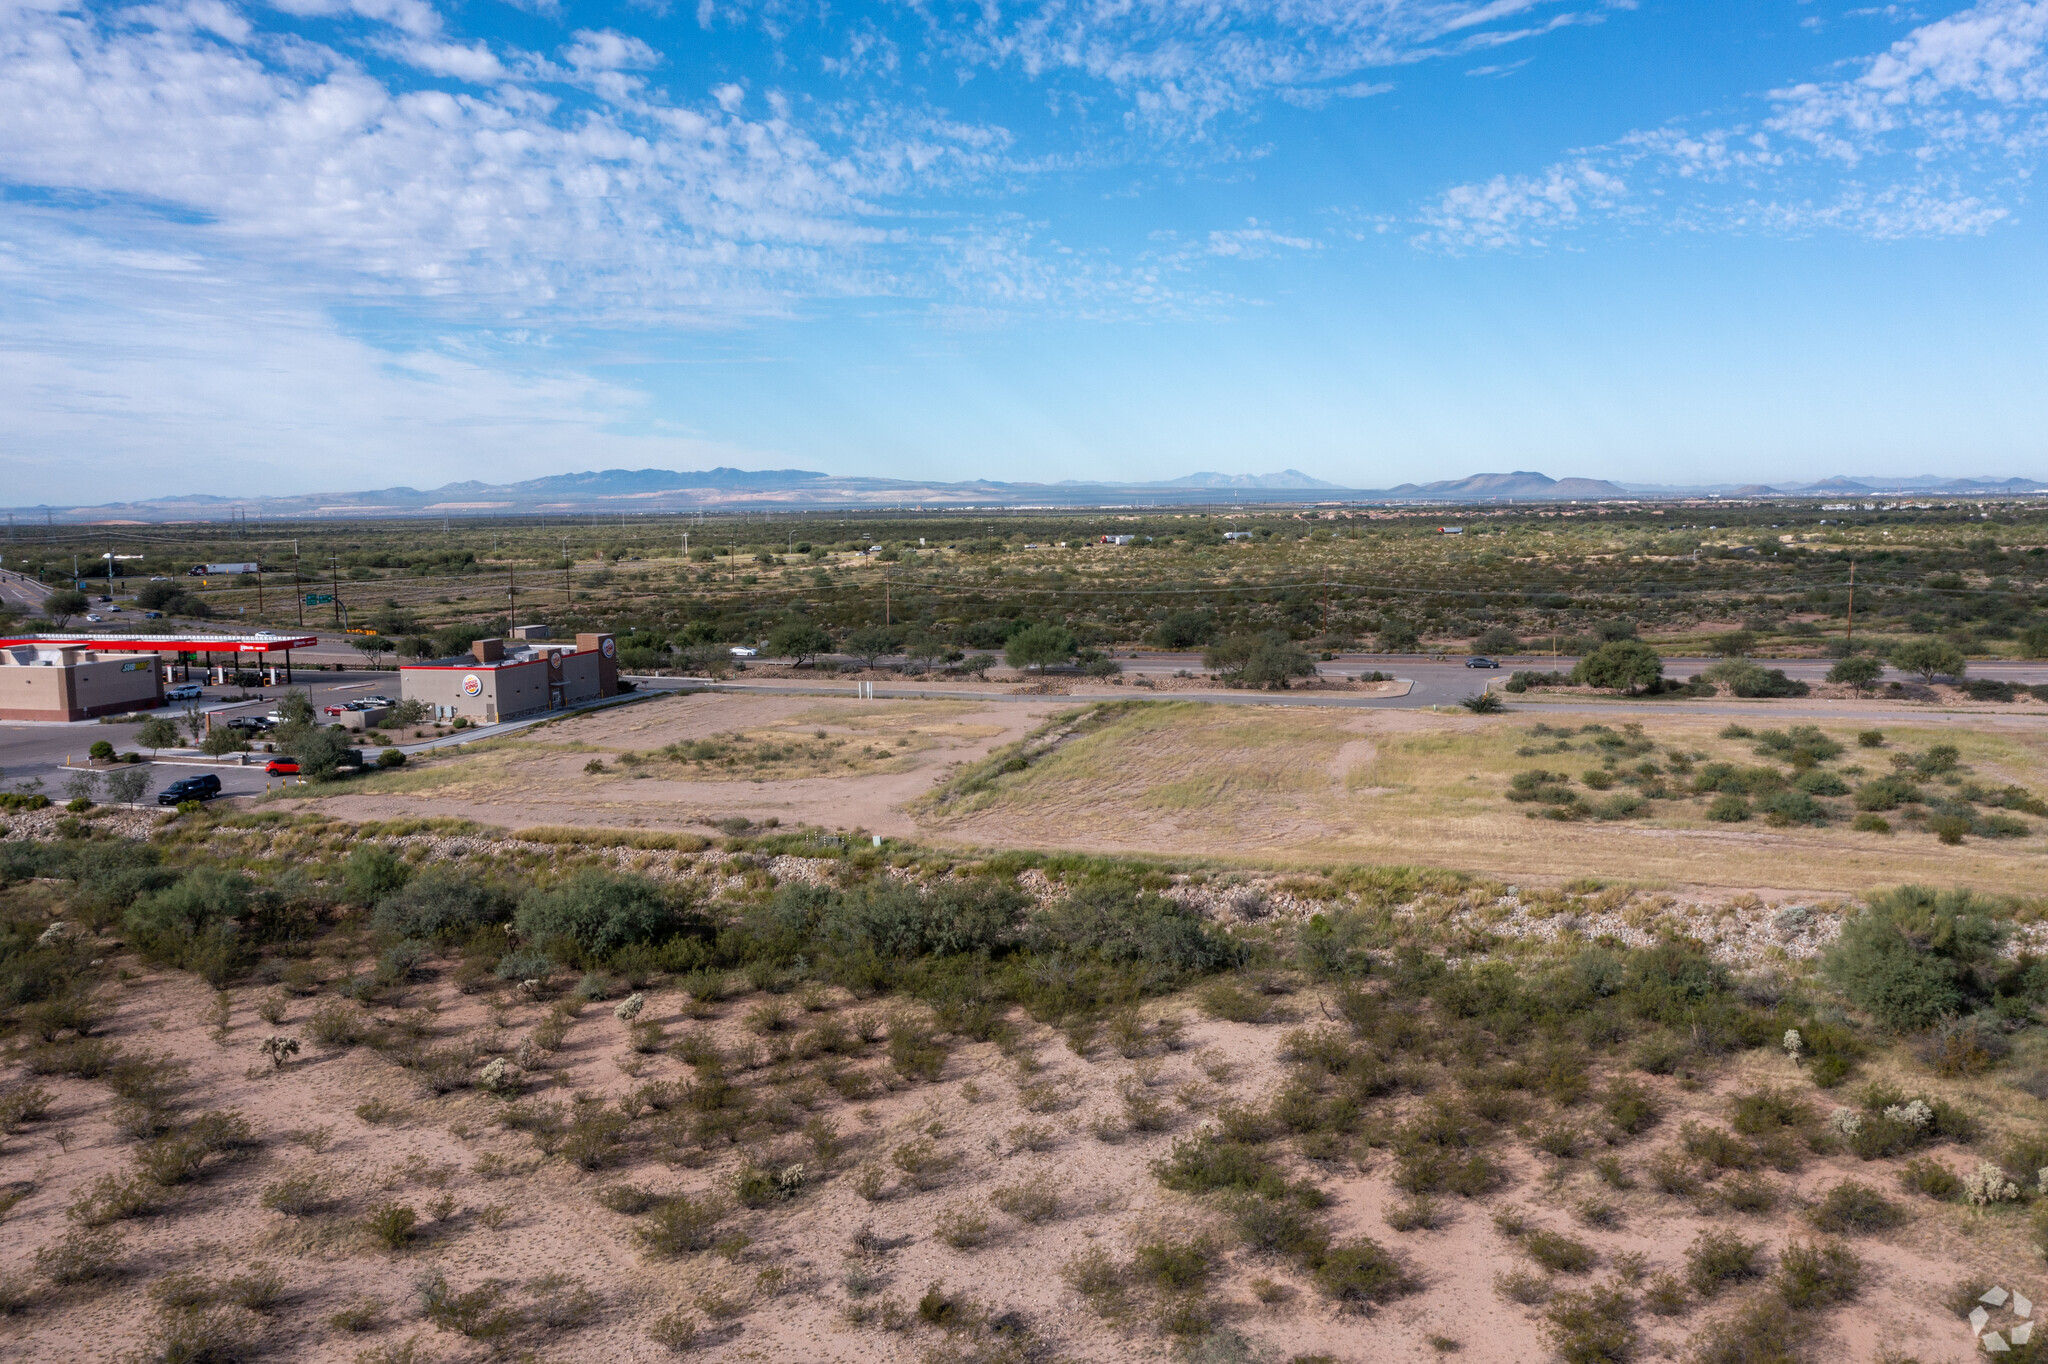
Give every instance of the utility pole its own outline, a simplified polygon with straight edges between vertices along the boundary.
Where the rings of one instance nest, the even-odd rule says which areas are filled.
[[[508,623],[507,638],[511,638],[513,630],[516,626],[516,580],[513,567],[508,562]]]
[[[341,608],[338,585],[338,555],[331,553],[330,558],[332,580],[331,584],[335,623],[339,628],[342,624]]]
[[[1323,577],[1323,621],[1322,632],[1327,641],[1329,634],[1329,575],[1326,567]]]
[[[1856,562],[1852,559],[1850,566],[1848,594],[1848,607],[1846,641],[1849,648],[1853,653],[1854,590]]]
[[[261,572],[262,566],[260,560],[261,549],[259,545],[259,558],[256,562],[256,570],[255,574],[258,600],[259,618],[263,615],[264,607]]]
[[[884,573],[885,599],[885,628],[892,624],[891,611],[890,588],[890,570],[885,566]]]
[[[304,616],[304,600],[301,578],[299,540],[293,539],[294,587],[294,596],[297,607],[297,624],[302,631],[305,623]]]

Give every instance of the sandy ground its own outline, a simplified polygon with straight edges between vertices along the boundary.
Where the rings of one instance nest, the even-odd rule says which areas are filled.
[[[896,1361],[922,1359],[942,1338],[932,1327],[853,1326],[845,1282],[855,1233],[866,1226],[892,1247],[865,1257],[883,1301],[908,1309],[934,1281],[993,1310],[1018,1311],[1063,1360],[1169,1358],[1169,1341],[1138,1312],[1126,1323],[1099,1320],[1055,1273],[1076,1252],[1099,1245],[1120,1259],[1161,1229],[1212,1233],[1221,1261],[1210,1287],[1225,1322],[1269,1358],[1325,1353],[1341,1361],[1430,1360],[1432,1335],[1457,1340],[1472,1358],[1529,1363],[1550,1357],[1536,1313],[1496,1296],[1495,1277],[1528,1264],[1491,1219],[1502,1208],[1593,1245],[1606,1272],[1621,1254],[1641,1254],[1650,1272],[1680,1268],[1684,1249],[1703,1228],[1728,1229],[1773,1248],[1812,1238],[1796,1204],[1847,1176],[1892,1189],[1890,1165],[1819,1159],[1775,1182],[1786,1200],[1762,1217],[1596,1182],[1585,1161],[1512,1154],[1509,1187],[1480,1203],[1447,1198],[1438,1230],[1392,1231],[1386,1157],[1361,1144],[1357,1161],[1294,1164],[1333,1196],[1332,1230],[1376,1239],[1399,1255],[1421,1290],[1368,1316],[1336,1310],[1295,1269],[1236,1250],[1199,1201],[1162,1190],[1147,1167],[1221,1102],[1258,1102],[1277,1085],[1282,1026],[1207,1022],[1181,999],[1148,1005],[1149,1017],[1182,1016],[1184,1041],[1127,1058],[1101,1045],[1082,1057],[1040,1028],[1008,1059],[982,1043],[955,1046],[937,1083],[902,1083],[872,1054],[852,1060],[889,1088],[851,1104],[768,1068],[741,1075],[751,1088],[791,1095],[849,1139],[847,1153],[827,1166],[810,1159],[806,1189],[789,1203],[729,1220],[752,1241],[737,1251],[650,1262],[635,1251],[631,1220],[596,1203],[598,1191],[625,1182],[661,1192],[720,1190],[742,1158],[803,1159],[791,1140],[690,1168],[640,1158],[594,1173],[542,1158],[528,1139],[493,1123],[504,1102],[472,1093],[428,1098],[410,1074],[367,1050],[314,1047],[273,1076],[255,1051],[262,1036],[299,1033],[314,1001],[297,1000],[276,1028],[252,1013],[261,987],[236,990],[227,1033],[211,1032],[209,992],[188,977],[143,973],[122,985],[108,1034],[122,1046],[187,1062],[184,1109],[235,1108],[253,1122],[261,1147],[202,1176],[166,1212],[125,1223],[120,1278],[95,1289],[44,1290],[23,1314],[0,1320],[0,1346],[13,1358],[64,1361],[129,1359],[155,1319],[146,1290],[173,1270],[224,1279],[261,1261],[282,1272],[288,1295],[259,1325],[271,1357],[338,1362],[419,1336],[423,1359],[481,1358],[479,1347],[421,1321],[418,1282],[439,1273],[459,1292],[498,1279],[516,1305],[542,1274],[568,1274],[598,1297],[595,1320],[576,1329],[522,1331],[510,1344],[546,1358],[650,1360],[669,1356],[645,1332],[678,1305],[705,1325],[696,1357],[712,1360]],[[1967,1331],[1934,1305],[1960,1277],[1981,1272],[2048,1299],[2015,1222],[1922,1204],[1905,1230],[1853,1242],[1874,1280],[1859,1305],[1830,1315],[1816,1364],[1872,1360],[1880,1344],[1933,1364],[1969,1355]],[[7,1215],[0,1274],[17,1273],[69,1228],[63,1210],[97,1177],[127,1165],[104,1085],[53,1079],[54,1111],[0,1148],[0,1177],[34,1190]],[[688,1075],[671,1056],[633,1057],[607,1002],[587,1007],[539,1079],[538,1099],[617,1098],[643,1083]],[[1730,1091],[1799,1081],[1784,1059],[1758,1053],[1696,1091],[1650,1079],[1671,1109],[1659,1128],[1617,1151],[1637,1171],[1689,1116],[1723,1119]],[[485,1000],[427,984],[401,1005],[429,1009],[429,1045],[490,1037],[510,1047],[539,1019],[539,1004],[511,1004],[495,1024]],[[686,1019],[677,994],[662,992],[646,1006],[672,1040],[702,1033],[732,1053],[758,1041],[739,1024],[760,996],[727,1000],[710,1019]],[[945,1164],[934,1188],[918,1191],[897,1176],[874,1202],[856,1193],[857,1170],[920,1136],[935,1141]],[[1120,1083],[1160,1096],[1174,1114],[1169,1131],[1102,1142],[1089,1124],[1119,1110]],[[261,1209],[260,1190],[299,1169],[328,1180],[333,1206],[301,1219]],[[422,1210],[423,1233],[410,1250],[385,1251],[357,1229],[367,1208],[393,1200]],[[1647,1358],[1664,1354],[1743,1299],[1733,1293],[1678,1318],[1643,1317]],[[1032,1179],[1058,1187],[1059,1213],[1033,1226],[988,1207],[994,1189]],[[941,1212],[981,1209],[994,1234],[980,1249],[954,1250],[933,1234]],[[365,1298],[382,1305],[364,1332],[328,1326],[331,1314]],[[1614,1204],[1618,1225],[1589,1228],[1569,1211],[1587,1197]],[[1304,994],[1282,1000],[1283,1013],[1320,1022],[1317,1001]],[[391,1103],[398,1116],[367,1123],[353,1110],[372,1097]],[[1262,1306],[1250,1288],[1261,1277],[1287,1286],[1280,1302]],[[1049,1150],[1020,1150],[1016,1129],[1041,1124]],[[859,1012],[842,994],[805,1022]],[[738,1314],[726,1324],[703,1313],[722,1297]],[[328,1135],[320,1155],[305,1149],[309,1131]]]
[[[732,816],[908,837],[918,831],[906,807],[957,768],[1025,735],[1062,704],[1052,697],[1043,704],[840,700],[821,697],[699,694],[673,696],[555,723],[519,745],[449,753],[394,776],[373,777],[339,795],[291,804],[357,820],[432,813],[514,828],[548,825],[677,830]],[[619,769],[619,755],[737,731],[806,734],[820,732],[886,742],[915,732],[914,748],[853,776],[808,775],[763,779],[742,772],[713,778],[661,768]],[[614,770],[599,776],[583,771],[593,757]]]

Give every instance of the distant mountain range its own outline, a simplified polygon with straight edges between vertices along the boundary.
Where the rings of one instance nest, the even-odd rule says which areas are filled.
[[[1614,482],[1519,471],[1379,489],[1357,489],[1317,479],[1292,469],[1261,475],[1198,473],[1159,482],[931,482],[835,475],[799,469],[750,471],[721,467],[703,471],[609,470],[562,474],[507,484],[465,481],[423,491],[407,487],[283,497],[230,498],[194,493],[94,506],[13,508],[17,518],[106,523],[216,520],[232,508],[245,515],[281,519],[441,515],[580,515],[598,512],[668,513],[734,509],[1114,507],[1272,503],[1480,504],[1528,501],[1594,501],[1714,497],[1996,496],[2043,491],[2048,485],[2030,479],[1836,477],[1809,484],[1679,486]]]

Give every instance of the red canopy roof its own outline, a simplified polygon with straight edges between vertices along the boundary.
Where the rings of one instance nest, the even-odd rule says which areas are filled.
[[[31,636],[0,636],[0,646],[85,647],[108,652],[215,652],[264,653],[312,647],[320,643],[317,635],[273,635],[265,636],[210,634],[117,635],[76,633],[45,633]]]

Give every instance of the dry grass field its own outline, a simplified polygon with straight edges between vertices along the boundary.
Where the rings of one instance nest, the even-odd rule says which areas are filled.
[[[2039,817],[2017,815],[2023,834],[1945,844],[1894,809],[1889,834],[1855,831],[1848,797],[1833,798],[1827,824],[1774,826],[1759,812],[1736,824],[1709,819],[1705,801],[1652,799],[1632,818],[1558,821],[1528,817],[1545,807],[1506,800],[1514,774],[1536,768],[1565,773],[1595,806],[1604,798],[1584,784],[1584,773],[1604,768],[1600,732],[1578,732],[1597,717],[1455,716],[1416,712],[1224,707],[1161,703],[1127,708],[1110,722],[1067,738],[1020,772],[994,774],[970,794],[926,800],[919,815],[929,835],[979,844],[1249,858],[1292,863],[1392,862],[1447,866],[1507,879],[1602,876],[1686,886],[1850,893],[1911,880],[2021,889],[2048,876],[2048,849]],[[1957,767],[1926,787],[1930,795],[1966,784],[2048,793],[2048,733],[1862,720],[1817,726],[1845,750],[1823,766],[1849,788],[1892,771],[1891,757],[1951,745]],[[1758,740],[1721,737],[1726,720],[1619,711],[1596,718],[1609,740],[1625,743],[1617,771],[1653,760],[1672,790],[1715,761],[1748,768],[1777,766],[1758,754]],[[1881,724],[1883,747],[1859,748],[1858,732]],[[1761,734],[1768,721],[1743,716]]]

